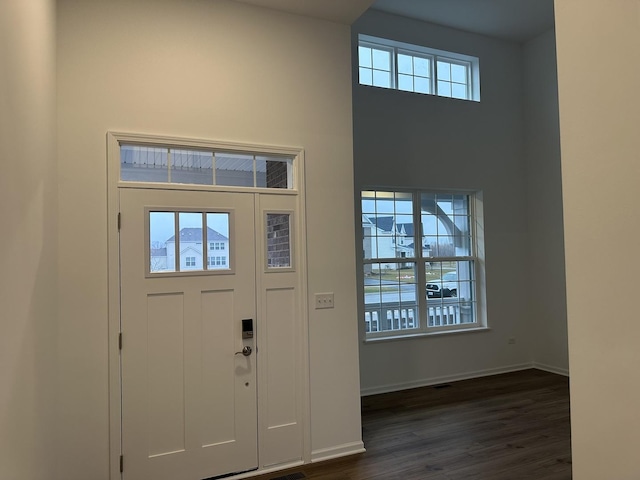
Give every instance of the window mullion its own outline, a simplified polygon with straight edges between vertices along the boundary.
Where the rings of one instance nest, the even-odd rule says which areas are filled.
[[[421,211],[420,192],[414,192],[413,195],[414,210],[413,214],[414,220],[414,252],[417,259],[417,289],[416,289],[418,312],[420,324],[419,330],[423,332],[427,332],[428,322],[426,291],[426,279],[425,262],[423,257],[422,244],[422,222]]]
[[[393,50],[393,58],[391,67],[393,71],[392,72],[393,85],[392,86],[393,89],[398,89],[399,81],[398,77],[399,73],[398,64],[398,49],[394,47]]]

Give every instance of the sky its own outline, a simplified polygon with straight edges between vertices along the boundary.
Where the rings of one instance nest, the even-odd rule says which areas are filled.
[[[163,246],[166,241],[175,234],[175,212],[156,212],[152,211],[150,214],[150,241],[152,246],[157,242]],[[206,217],[207,226],[228,238],[229,236],[229,213],[207,213]],[[201,212],[178,212],[179,231],[183,228],[202,228],[203,216]]]

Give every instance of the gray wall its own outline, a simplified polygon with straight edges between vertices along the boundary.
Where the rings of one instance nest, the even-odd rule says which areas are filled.
[[[480,57],[481,103],[469,102],[361,86],[357,82],[357,69],[353,69],[355,190],[373,186],[398,186],[424,188],[480,190],[483,198],[486,266],[486,288],[489,331],[466,333],[380,342],[365,342],[360,349],[361,387],[364,394],[505,371],[534,365],[539,353],[542,365],[555,371],[566,372],[566,334],[560,334],[566,326],[563,307],[562,230],[561,203],[556,203],[559,197],[559,177],[557,143],[557,103],[555,124],[543,126],[553,112],[555,97],[543,101],[539,111],[525,122],[525,108],[554,90],[553,85],[526,86],[523,76],[526,56],[528,67],[540,67],[542,80],[553,80],[555,66],[534,56],[535,48],[429,24],[370,10],[353,25],[352,34],[354,56],[358,32]],[[556,278],[560,286],[553,306],[531,291],[533,280],[543,274]],[[553,210],[551,221],[539,215],[529,219],[536,195],[551,191],[544,204]],[[553,251],[532,278],[532,265],[541,261],[534,242],[549,234],[554,237],[544,241]],[[547,142],[529,153],[526,148],[541,131],[554,130]],[[530,164],[545,164],[545,170],[530,177]],[[539,343],[557,335],[556,345],[539,347]],[[549,49],[549,36],[545,42],[536,48]],[[508,337],[516,337],[516,345],[508,345]],[[533,323],[545,314],[545,322]]]
[[[550,31],[525,44],[523,48],[524,68],[525,155],[526,161],[528,207],[527,211],[528,225],[529,272],[528,285],[530,296],[529,320],[531,325],[532,351],[534,362],[543,368],[564,373],[568,372],[568,341],[567,334],[562,199],[556,58],[555,47],[555,31]]]

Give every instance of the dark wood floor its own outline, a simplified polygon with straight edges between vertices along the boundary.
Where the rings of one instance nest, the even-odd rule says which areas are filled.
[[[307,479],[338,480],[393,480],[571,480],[570,424],[568,378],[536,370],[518,372],[458,382],[436,387],[426,387],[387,394],[364,397],[362,401],[363,436],[366,453],[261,476],[255,478],[261,480],[298,477],[293,473],[303,473]]]

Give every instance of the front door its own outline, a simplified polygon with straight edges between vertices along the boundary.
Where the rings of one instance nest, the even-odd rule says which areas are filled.
[[[256,266],[254,194],[121,188],[119,192],[121,219],[120,239],[121,305],[122,446],[125,480],[200,480],[258,468],[257,430],[256,344],[249,331],[256,318]]]

